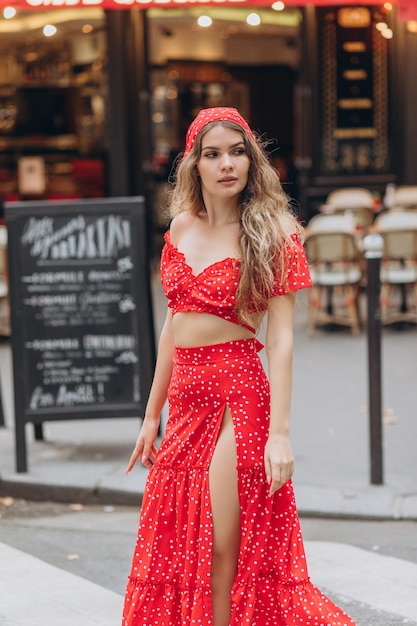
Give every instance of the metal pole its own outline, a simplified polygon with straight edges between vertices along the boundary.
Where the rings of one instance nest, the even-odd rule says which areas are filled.
[[[5,427],[5,419],[4,415],[3,404],[1,388],[1,378],[0,380],[0,427]]]
[[[375,485],[383,485],[383,462],[382,429],[381,374],[381,324],[380,301],[380,269],[383,247],[383,238],[378,234],[366,235],[363,242],[367,264],[367,319],[368,353],[369,406],[370,450],[371,470],[371,483]]]

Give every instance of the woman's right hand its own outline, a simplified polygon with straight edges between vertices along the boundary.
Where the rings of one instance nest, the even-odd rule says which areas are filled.
[[[131,456],[126,470],[126,474],[130,472],[139,458],[144,466],[149,469],[154,462],[157,450],[154,443],[157,438],[160,420],[159,418],[148,418],[150,417],[144,419],[136,444]]]

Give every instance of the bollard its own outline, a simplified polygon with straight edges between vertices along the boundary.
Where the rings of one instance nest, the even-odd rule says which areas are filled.
[[[381,370],[381,324],[380,301],[380,268],[383,249],[383,238],[378,234],[370,234],[364,238],[363,243],[367,265],[367,328],[368,348],[369,422],[370,444],[371,474],[371,484],[378,485],[383,484],[383,456],[382,433]]]

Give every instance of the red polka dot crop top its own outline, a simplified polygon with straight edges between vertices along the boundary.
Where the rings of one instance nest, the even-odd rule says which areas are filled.
[[[240,324],[255,333],[256,329],[241,322],[235,310],[236,291],[238,286],[241,261],[233,258],[227,258],[212,264],[195,276],[184,255],[171,243],[169,230],[164,235],[165,244],[162,251],[160,267],[162,284],[168,303],[174,314],[178,312],[206,312],[217,316],[233,323]],[[311,286],[311,280],[305,252],[298,236],[294,234],[293,239],[296,245],[288,247],[289,256],[286,286],[281,285],[277,281],[273,289],[272,296],[278,296]]]

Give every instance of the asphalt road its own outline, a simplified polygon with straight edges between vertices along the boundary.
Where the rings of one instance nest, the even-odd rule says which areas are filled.
[[[119,594],[123,594],[134,546],[139,511],[135,508],[107,506],[84,506],[77,504],[60,504],[48,502],[32,502],[2,498],[0,502],[0,541],[41,559],[55,566],[96,583]],[[405,521],[368,521],[301,518],[305,541],[322,541],[348,544],[385,555],[392,556],[417,564],[417,522]],[[396,615],[389,614],[369,605],[352,601],[345,597],[328,594],[356,620],[359,626],[394,626],[417,624]]]

